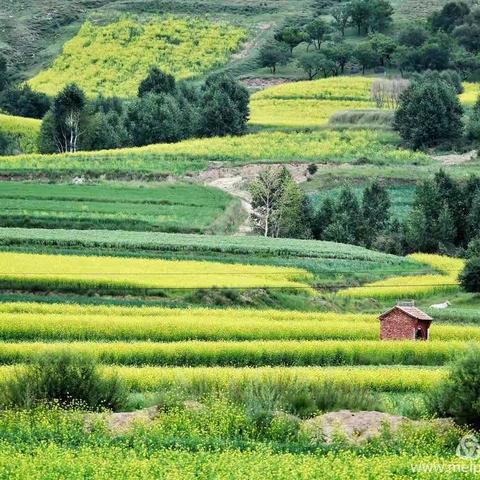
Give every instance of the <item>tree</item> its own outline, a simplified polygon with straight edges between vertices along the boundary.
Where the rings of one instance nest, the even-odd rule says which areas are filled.
[[[155,66],[151,66],[147,77],[140,83],[138,91],[138,96],[143,97],[150,93],[157,94],[165,94],[174,95],[176,92],[176,83],[175,78],[171,75],[163,72]]]
[[[415,82],[406,89],[401,97],[400,104],[395,114],[394,127],[400,134],[405,143],[415,149],[432,147],[442,144],[452,144],[462,137],[463,125],[462,121],[463,109],[456,94],[451,87],[442,82]]]
[[[259,53],[259,63],[261,67],[265,68],[269,68],[272,73],[276,73],[276,69],[277,65],[283,65],[287,64],[292,55],[288,45],[276,41],[274,42],[268,43],[262,46]]]
[[[303,54],[299,57],[298,62],[299,67],[303,69],[307,75],[309,80],[311,80],[318,76],[322,72],[325,78],[334,71],[335,67],[335,62],[326,57],[326,55],[320,52],[316,51],[317,52],[307,52]]]
[[[365,74],[366,70],[374,67],[379,64],[379,60],[378,56],[375,51],[374,51],[370,42],[361,42],[355,49],[353,55],[357,60],[362,68],[362,74]]]
[[[480,7],[475,7],[465,19],[465,23],[455,27],[452,33],[459,43],[469,51],[477,54],[480,50]]]
[[[426,42],[429,37],[429,34],[425,28],[421,25],[414,23],[409,23],[401,29],[397,36],[399,44],[408,47],[412,47],[417,48],[422,46]]]
[[[293,49],[308,39],[307,34],[298,26],[285,26],[282,30],[278,31],[274,36],[275,40],[282,42],[288,45],[291,53],[293,53]]]
[[[362,198],[362,215],[363,219],[362,223],[362,227],[364,234],[364,241],[367,246],[371,246],[374,242],[377,236],[387,228],[390,216],[390,200],[386,189],[376,181],[375,181],[365,189]]]
[[[468,292],[475,293],[480,293],[480,257],[475,257],[468,259],[462,272],[460,276],[460,283],[463,289]]]
[[[454,1],[446,4],[441,11],[435,13],[430,17],[429,22],[433,31],[437,31],[440,30],[449,33],[453,31],[455,27],[464,23],[465,18],[469,15],[470,9],[466,3],[461,1]]]
[[[383,66],[387,63],[390,62],[391,58],[397,47],[396,42],[392,38],[380,33],[376,33],[369,36],[369,42],[373,51],[376,55],[379,60],[381,65]]]
[[[137,99],[128,106],[125,122],[126,127],[129,134],[130,144],[136,146],[148,145],[157,143],[176,142],[182,138],[179,120],[181,117],[181,112],[176,98],[171,95],[165,94],[158,95],[151,93],[143,97]]]
[[[330,43],[323,48],[323,53],[327,59],[334,63],[335,67],[334,68],[335,74],[339,73],[343,74],[346,66],[352,57],[352,50],[350,46],[344,42],[340,42],[336,43]]]
[[[51,110],[51,115],[44,130],[44,134],[48,132],[52,136],[51,141],[55,146],[57,151],[63,153],[74,153],[79,149],[81,137],[84,133],[86,118],[86,99],[84,93],[77,85],[72,83],[68,85],[55,97]]]
[[[333,24],[336,29],[338,29],[342,36],[345,37],[345,31],[349,23],[351,15],[350,7],[350,3],[341,3],[331,8],[331,15],[334,21]]]
[[[255,181],[250,184],[250,191],[252,199],[252,211],[251,218],[253,225],[255,231],[261,234],[265,237],[273,237],[278,231],[278,209],[283,193],[285,179],[286,175],[284,169],[267,168],[260,173]]]
[[[50,100],[48,96],[42,93],[34,92],[28,84],[25,84],[20,87],[9,87],[0,93],[0,109],[12,115],[36,118],[43,118],[46,113],[50,108]]]
[[[322,204],[320,208],[317,212],[313,217],[312,222],[312,232],[315,239],[319,240],[323,239],[323,235],[326,228],[333,222],[335,214],[335,205],[331,197],[327,197]]]
[[[362,222],[360,205],[355,195],[350,188],[345,187],[342,191],[335,205],[335,214],[332,223],[325,228],[323,235],[323,239],[340,243],[358,244],[361,240],[361,230]]]
[[[371,32],[381,32],[387,29],[391,25],[392,21],[392,17],[394,12],[394,8],[388,0],[368,0],[370,11],[368,19],[368,27]]]
[[[214,74],[208,77],[202,91],[202,98],[200,107],[201,115],[199,129],[201,135],[208,136],[240,135],[245,133],[249,116],[249,93],[247,89],[230,75],[222,73],[220,74]]]
[[[323,42],[326,34],[331,30],[329,26],[322,18],[317,18],[308,23],[305,27],[305,31],[308,40],[310,44],[313,44],[316,49],[320,49]]]
[[[371,9],[368,3],[368,0],[351,0],[349,7],[349,11],[352,22],[357,28],[358,35],[360,35],[363,29],[365,34],[368,33],[368,23],[371,12]]]
[[[2,55],[0,55],[0,92],[2,92],[7,86],[9,82],[8,68],[6,58]]]

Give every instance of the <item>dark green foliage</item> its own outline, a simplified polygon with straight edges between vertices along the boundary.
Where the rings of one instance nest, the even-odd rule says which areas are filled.
[[[363,236],[365,240],[366,245],[371,246],[376,239],[378,235],[386,229],[390,216],[390,200],[386,189],[377,182],[374,182],[366,188],[363,195],[362,204],[363,223],[362,226],[364,232]]]
[[[353,55],[361,66],[363,75],[369,69],[379,65],[380,60],[377,54],[373,49],[371,42],[363,42],[358,44],[354,51]]]
[[[213,136],[240,135],[245,133],[249,116],[249,94],[248,90],[230,75],[221,73],[212,75],[208,77],[203,88],[202,94],[199,133],[203,136]]]
[[[431,28],[435,31],[439,30],[450,33],[453,31],[456,26],[461,25],[470,12],[468,5],[462,1],[454,1],[446,4],[441,11],[435,13],[430,17],[429,21]]]
[[[276,69],[277,65],[284,65],[288,62],[291,57],[291,52],[288,46],[284,43],[276,41],[265,44],[261,47],[258,60],[260,66],[264,68],[269,68],[272,73],[276,73]]]
[[[174,95],[176,92],[176,82],[174,77],[161,71],[158,67],[152,66],[146,78],[140,83],[137,96],[142,97],[148,94],[165,94]]]
[[[430,81],[415,82],[402,94],[400,104],[394,119],[394,127],[400,134],[407,145],[416,149],[434,147],[440,145],[452,145],[461,138],[463,131],[463,124],[462,119],[463,109],[454,90],[444,82]]]
[[[298,60],[298,66],[306,73],[309,80],[312,80],[322,73],[324,77],[327,77],[334,74],[335,66],[335,62],[327,57],[323,52],[319,51],[313,52],[306,52],[301,55]]]
[[[429,37],[429,32],[421,25],[414,23],[409,23],[402,28],[399,32],[397,36],[399,44],[408,47],[412,47],[417,48],[422,46],[426,42]]]
[[[50,100],[48,96],[42,93],[36,92],[33,91],[28,84],[26,84],[20,87],[9,87],[0,93],[0,109],[12,115],[35,118],[43,118],[50,107]]]
[[[465,267],[463,271],[460,276],[460,282],[463,289],[468,292],[476,293],[480,293],[480,257],[474,257],[467,260]]]
[[[316,49],[320,49],[325,37],[330,31],[330,26],[326,21],[321,18],[316,18],[305,25],[305,31],[307,36],[307,40],[309,44],[313,45]]]
[[[477,347],[473,347],[451,367],[448,378],[430,395],[429,402],[430,408],[434,414],[443,417],[447,416],[452,417],[459,423],[468,425],[477,429],[480,428],[480,349]],[[480,268],[480,258],[479,260],[478,268]]]
[[[122,409],[126,402],[126,389],[117,377],[104,378],[100,375],[96,362],[91,357],[66,352],[45,354],[23,370],[19,370],[14,377],[5,385],[3,404],[12,407],[29,408],[42,403],[57,403],[63,407],[77,407],[81,406],[95,410],[106,408],[116,410]]]
[[[15,140],[7,133],[0,130],[0,155],[9,155],[14,154],[17,146]]]
[[[171,95],[167,94],[155,94],[151,93],[136,100],[130,104],[127,110],[125,123],[130,139],[130,145],[139,146],[160,143],[166,143],[178,141],[182,138],[182,132],[180,123],[181,113],[177,99]]]
[[[0,92],[2,92],[7,86],[9,82],[9,77],[6,58],[2,55],[0,55]]]
[[[358,34],[364,33],[365,34],[384,31],[391,25],[394,11],[392,6],[388,0],[352,0],[349,5],[351,21],[357,28]]]
[[[307,34],[300,25],[287,25],[282,29],[276,32],[274,36],[276,41],[284,43],[288,45],[292,54],[294,48],[305,41],[309,38]]]

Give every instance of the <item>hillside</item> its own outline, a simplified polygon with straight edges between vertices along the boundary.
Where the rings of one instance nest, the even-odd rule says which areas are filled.
[[[6,53],[8,70],[0,60],[0,465],[0,479],[185,480],[342,480],[473,479],[478,473],[480,326],[480,83],[480,43],[471,32],[480,27],[480,12],[458,4],[427,24],[425,20],[448,0],[360,0],[352,5],[333,0],[5,0],[0,8],[0,53]]]

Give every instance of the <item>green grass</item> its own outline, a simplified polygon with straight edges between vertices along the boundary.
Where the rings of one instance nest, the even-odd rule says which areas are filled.
[[[80,87],[90,96],[99,95],[129,97],[136,96],[140,82],[145,78],[151,65],[155,65],[180,79],[194,77],[222,66],[245,38],[247,33],[242,29],[226,24],[215,24],[201,19],[172,17],[154,17],[145,22],[138,22],[133,19],[122,19],[106,26],[95,26],[90,22],[86,22],[75,37],[64,45],[62,53],[48,70],[43,71],[28,82],[32,88],[53,96],[74,78]]]
[[[1,182],[0,187],[0,199],[3,208],[0,214],[0,223],[5,226],[91,229],[93,228],[194,233],[203,233],[207,231],[223,232],[235,229],[239,208],[238,202],[222,191],[214,188],[185,184],[161,184],[146,187],[109,184],[87,185],[18,183],[20,182]]]

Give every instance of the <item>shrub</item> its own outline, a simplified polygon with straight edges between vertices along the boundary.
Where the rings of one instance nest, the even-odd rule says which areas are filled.
[[[463,271],[460,276],[460,281],[461,285],[466,292],[479,293],[480,291],[480,257],[473,257],[468,260]]]
[[[93,359],[82,355],[72,354],[65,351],[56,353],[49,353],[41,357],[23,370],[19,370],[15,376],[5,385],[3,402],[7,405],[24,408],[29,408],[37,404],[55,402],[64,407],[80,406],[94,409],[106,408],[118,410],[126,403],[126,390],[116,375],[104,379],[99,373],[96,363]]]
[[[446,380],[437,387],[428,397],[428,404],[433,413],[442,416],[449,416],[454,418],[458,423],[470,425],[480,429],[480,348],[474,347],[452,365],[450,372]]]

